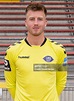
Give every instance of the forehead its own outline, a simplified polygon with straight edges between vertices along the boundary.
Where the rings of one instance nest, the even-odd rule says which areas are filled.
[[[35,11],[29,10],[26,15],[26,18],[35,17],[43,17],[41,18],[45,17],[45,15],[43,11],[42,10],[40,11]]]

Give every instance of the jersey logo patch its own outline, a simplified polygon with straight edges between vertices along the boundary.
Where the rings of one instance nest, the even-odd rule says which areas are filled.
[[[10,65],[9,61],[5,59],[4,63],[5,69],[4,67],[5,71],[11,71]]]
[[[46,62],[50,62],[53,61],[53,58],[50,56],[46,56],[43,58]]]
[[[67,65],[67,58],[68,57],[64,58],[63,66]]]

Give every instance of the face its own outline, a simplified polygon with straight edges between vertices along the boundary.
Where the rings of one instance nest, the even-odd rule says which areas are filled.
[[[29,10],[26,15],[25,25],[26,25],[28,32],[28,34],[30,34],[34,36],[37,36],[45,32],[44,31],[44,30],[47,23],[46,17],[43,11],[35,11]]]

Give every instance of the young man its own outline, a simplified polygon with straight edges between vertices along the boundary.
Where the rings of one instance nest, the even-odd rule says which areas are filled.
[[[41,4],[37,3],[32,3],[26,7],[26,17],[25,24],[28,31],[27,33],[27,37],[19,42],[14,44],[9,47],[6,53],[7,53],[5,57],[5,77],[8,89],[11,94],[12,98],[13,96],[14,101],[59,101],[59,96],[63,90],[65,86],[66,82],[67,74],[67,70],[66,72],[65,67],[67,60],[67,58],[65,50],[62,45],[59,44],[49,39],[44,36],[44,31],[45,27],[47,24],[46,16],[47,14],[46,8]]]

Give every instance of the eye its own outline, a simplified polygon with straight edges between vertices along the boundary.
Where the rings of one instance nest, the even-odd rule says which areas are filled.
[[[30,21],[34,21],[35,19],[34,18],[30,18]]]
[[[38,18],[39,21],[43,21],[43,19],[42,18]]]

